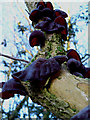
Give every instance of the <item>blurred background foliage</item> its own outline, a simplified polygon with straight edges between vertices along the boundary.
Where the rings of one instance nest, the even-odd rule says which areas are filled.
[[[0,41],[0,82],[9,80],[11,77],[12,73],[22,70],[26,65],[26,63],[24,62],[9,59],[2,56],[1,57],[1,53],[20,59],[25,59],[23,60],[31,61],[31,60],[38,51],[39,49],[39,47],[30,48],[28,40],[30,34],[34,29],[32,25],[32,23],[29,19],[29,17],[25,10],[26,9],[28,10],[25,3],[23,2],[7,2],[3,3],[2,1],[1,8],[1,16],[2,18],[0,19],[1,25],[0,25],[2,32],[1,30]],[[77,3],[79,9],[78,10],[74,8],[76,11],[72,14],[70,14],[72,11],[72,5],[70,6],[71,3],[68,3],[67,8],[68,6],[68,11],[65,11],[68,13],[69,17],[66,19],[68,24],[68,39],[65,44],[65,50],[72,48],[77,50],[84,62],[82,63],[86,66],[88,66],[88,62],[87,60],[88,56],[85,55],[88,54],[88,26],[89,22],[88,11],[88,3]],[[36,104],[37,103],[33,103],[31,99],[20,95],[15,95],[14,98],[10,98],[9,100],[1,100],[0,105],[0,109],[2,114],[2,118],[7,118],[8,120],[10,116],[14,113],[14,118],[27,118],[31,119],[34,118],[39,119],[43,119],[43,118],[47,120],[51,118],[53,119],[56,118],[54,115],[41,106]],[[61,6],[57,3],[55,3],[53,2],[54,7],[59,9],[61,8],[65,9],[63,7],[65,3],[63,3],[63,6]],[[31,9],[33,8],[33,4],[32,3],[30,7]],[[74,7],[74,1],[72,4]],[[15,114],[15,112],[17,108],[17,112]]]

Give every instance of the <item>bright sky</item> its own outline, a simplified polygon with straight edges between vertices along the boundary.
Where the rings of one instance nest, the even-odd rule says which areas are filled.
[[[17,50],[13,45],[13,41],[14,37],[11,31],[14,27],[14,21],[16,22],[17,20],[17,22],[21,21],[23,24],[27,21],[22,19],[22,14],[23,16],[22,12],[19,13],[17,18],[17,16],[18,10],[16,6],[18,6],[16,5],[20,6],[24,11],[26,7],[24,3],[25,2],[22,2],[20,1],[24,1],[22,0],[0,0],[0,12],[1,10],[0,17],[1,15],[0,21],[1,25],[0,23],[0,41],[3,41],[4,38],[10,41],[8,42],[12,44],[8,44],[8,46],[6,48],[1,45],[0,46],[0,51],[1,51],[6,54],[10,55],[15,54],[16,49]],[[59,3],[58,0],[50,0],[51,1],[55,3],[56,2],[59,4],[53,4],[55,8],[63,9],[65,11],[70,15],[68,16],[72,16],[72,15],[77,13],[79,10],[80,5],[85,4],[86,1],[89,1],[87,0],[79,0],[79,1],[78,3],[78,0],[73,0],[73,2],[67,1],[68,2],[64,2],[67,0],[63,0],[63,3],[62,0],[59,0]],[[77,41],[79,39],[80,42],[78,44],[82,46],[79,50],[81,53],[84,53],[83,48],[88,48],[88,31],[88,27],[85,27],[83,31],[78,33],[76,37]],[[78,25],[83,27],[82,24],[81,20],[79,23],[78,21]],[[74,48],[73,44],[71,42],[71,48]],[[15,1],[17,1],[21,2],[21,3],[17,4],[16,3]],[[25,15],[27,16],[28,19],[28,15],[25,11]],[[2,61],[2,57],[0,57],[0,62]],[[2,66],[0,66],[0,71],[2,68]],[[3,78],[0,78],[0,82],[2,79]],[[0,73],[0,76],[2,76],[1,74],[3,73]],[[56,6],[58,5],[61,7]],[[47,1],[49,1],[47,0],[45,0]],[[85,32],[86,30],[87,32]],[[6,60],[8,60],[7,58]],[[81,4],[80,2],[81,1]]]

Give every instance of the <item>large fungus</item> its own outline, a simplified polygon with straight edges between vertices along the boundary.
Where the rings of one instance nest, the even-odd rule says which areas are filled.
[[[60,57],[62,56],[58,56],[58,57],[46,59],[42,58],[40,58],[36,60],[25,69],[26,70],[21,71],[21,73],[16,73],[12,75],[14,79],[24,81],[28,81],[33,85],[37,87],[35,88],[42,88],[45,84],[48,78],[55,74],[59,71],[61,67],[60,67],[62,63],[66,61],[67,58],[64,56]]]
[[[5,83],[4,84],[2,88],[2,92],[0,92],[0,97],[3,99],[9,99],[9,98],[14,96],[14,94],[17,94],[24,95],[24,96],[28,94],[24,87],[20,82],[15,80],[15,78],[14,80],[13,78],[9,80]]]
[[[43,47],[45,43],[45,38],[46,40],[44,33],[42,31],[36,30],[34,31],[30,34],[29,41],[31,47],[38,46]]]

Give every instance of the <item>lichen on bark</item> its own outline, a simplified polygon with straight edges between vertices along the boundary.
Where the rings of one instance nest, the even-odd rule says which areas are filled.
[[[45,34],[46,38],[45,45],[43,48],[39,50],[36,56],[36,59],[40,57],[43,58],[47,58],[47,59],[51,57],[53,57],[59,55],[66,55],[66,53],[64,47],[64,43],[65,43],[61,38],[61,34],[58,34],[54,33],[52,34]]]

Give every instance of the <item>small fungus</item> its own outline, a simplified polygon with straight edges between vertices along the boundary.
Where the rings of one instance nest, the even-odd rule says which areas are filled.
[[[36,30],[34,31],[30,34],[29,41],[31,47],[38,46],[43,47],[45,43],[45,38],[46,40],[44,33],[42,31]]]
[[[8,80],[3,86],[2,88],[2,92],[0,92],[0,97],[3,99],[9,99],[9,98],[14,96],[14,94],[16,94],[25,95],[23,96],[27,95],[27,92],[24,87],[21,83],[16,81],[16,80],[12,78],[13,79]]]
[[[53,12],[48,8],[44,8],[41,12],[43,16],[44,17],[48,17],[52,18],[53,16]]]
[[[41,11],[37,8],[33,10],[32,10],[29,16],[29,19],[34,22],[38,22],[38,20],[42,18],[42,14]]]
[[[63,16],[59,16],[55,18],[54,22],[58,24],[62,25],[66,28],[62,31],[61,32],[62,38],[65,40],[67,40],[67,32],[68,34],[67,27],[67,23],[64,17]]]
[[[68,59],[73,58],[81,62],[81,60],[80,55],[73,49],[71,49],[67,51],[67,55]]]
[[[36,7],[38,8],[39,6],[43,6],[44,9],[46,6],[44,1],[42,0],[39,1],[41,2],[38,2]]]
[[[46,8],[48,8],[53,11],[53,6],[51,2],[46,2]]]

